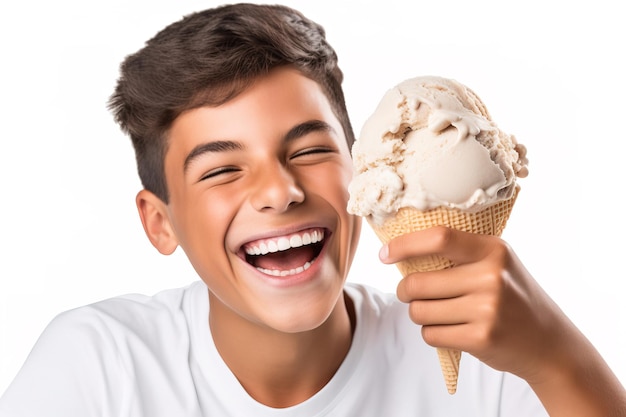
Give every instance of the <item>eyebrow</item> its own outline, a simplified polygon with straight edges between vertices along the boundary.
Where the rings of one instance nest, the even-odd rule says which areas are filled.
[[[206,154],[211,153],[215,153],[242,150],[245,146],[239,142],[230,140],[217,140],[203,143],[193,148],[190,153],[186,156],[183,166],[184,173],[193,162],[193,161]],[[315,132],[330,132],[335,133],[335,129],[326,122],[319,120],[310,120],[293,126],[284,136],[282,141],[286,143]]]
[[[295,139],[302,137],[310,133],[319,132],[329,132],[336,133],[332,126],[325,122],[320,120],[310,120],[299,124],[291,128],[287,133],[284,138],[284,142],[288,142]]]
[[[185,173],[188,169],[188,168],[193,162],[201,156],[208,153],[213,153],[230,151],[239,150],[243,149],[243,145],[239,142],[227,140],[220,140],[216,141],[213,141],[201,144],[193,148],[191,152],[186,156],[183,167]]]

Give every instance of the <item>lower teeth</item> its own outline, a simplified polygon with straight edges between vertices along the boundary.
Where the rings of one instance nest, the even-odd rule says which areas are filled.
[[[258,270],[265,274],[278,277],[282,277],[294,275],[298,274],[309,268],[314,261],[307,262],[302,266],[294,269],[288,270],[273,270],[261,268],[257,267],[257,271]]]

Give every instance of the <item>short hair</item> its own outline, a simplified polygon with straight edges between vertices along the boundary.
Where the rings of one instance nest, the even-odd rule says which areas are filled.
[[[125,58],[120,67],[120,75],[114,92],[107,105],[124,132],[130,136],[134,147],[138,172],[143,186],[168,204],[169,195],[165,178],[164,159],[168,145],[168,133],[172,123],[182,112],[203,106],[217,106],[230,100],[246,89],[257,78],[280,66],[292,66],[321,87],[342,127],[350,148],[354,140],[354,134],[348,116],[342,89],[343,74],[339,67],[336,53],[327,41],[323,27],[305,17],[298,11],[279,5],[259,5],[243,3],[222,6],[190,14],[164,28],[145,44],[143,48]]]

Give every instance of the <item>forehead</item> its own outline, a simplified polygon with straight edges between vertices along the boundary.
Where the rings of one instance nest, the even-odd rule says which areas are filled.
[[[174,121],[169,131],[168,150],[165,161],[184,158],[187,153],[200,142],[223,140],[235,140],[240,141],[255,140],[261,146],[260,139],[264,137],[278,137],[284,134],[294,126],[309,120],[320,120],[329,124],[336,133],[338,139],[347,147],[343,130],[320,86],[314,81],[306,77],[293,68],[279,68],[271,71],[268,75],[258,78],[251,86],[235,97],[222,105],[201,107],[184,112]]]

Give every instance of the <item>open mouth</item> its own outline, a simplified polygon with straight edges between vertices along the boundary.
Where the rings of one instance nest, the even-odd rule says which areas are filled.
[[[257,269],[265,274],[278,277],[284,277],[298,274],[309,268],[314,262],[320,253],[324,245],[326,232],[323,228],[312,228],[289,235],[249,242],[243,246],[246,261]]]

